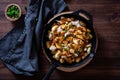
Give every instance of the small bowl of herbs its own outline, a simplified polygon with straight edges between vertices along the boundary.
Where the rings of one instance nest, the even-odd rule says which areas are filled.
[[[5,15],[7,19],[11,21],[15,21],[19,19],[21,16],[21,9],[19,5],[17,4],[11,4],[7,5],[7,6],[5,10]]]

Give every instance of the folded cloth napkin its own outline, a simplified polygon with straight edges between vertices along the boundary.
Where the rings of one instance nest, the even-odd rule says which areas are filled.
[[[12,71],[17,74],[22,74],[27,76],[31,76],[39,70],[38,63],[38,54],[40,51],[41,45],[40,47],[42,29],[48,20],[56,14],[61,12],[67,9],[66,2],[65,4],[64,0],[29,0],[29,4],[28,8],[27,13],[24,20],[22,25],[24,25],[25,26],[20,26],[20,25],[14,28],[5,36],[1,39],[0,40],[0,58],[7,67]]]

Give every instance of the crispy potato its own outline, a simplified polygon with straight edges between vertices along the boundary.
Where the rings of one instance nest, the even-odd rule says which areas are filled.
[[[77,63],[80,62],[81,58],[79,57],[75,59],[77,60],[76,61]]]
[[[58,27],[58,25],[56,25],[52,27],[52,32],[54,32]]]
[[[66,61],[62,58],[60,58],[60,63],[64,63]]]
[[[60,20],[56,20],[56,23],[53,24],[51,30],[48,31],[48,36],[49,40],[46,43],[46,47],[50,49],[54,59],[55,59],[61,63],[62,63],[66,62],[70,64],[74,62],[78,63],[79,61],[80,63],[81,59],[85,59],[86,56],[90,54],[91,48],[92,46],[89,41],[93,38],[92,33],[91,35],[91,30],[86,28],[86,24],[83,22],[79,20],[75,20],[74,18],[68,18],[62,17]]]
[[[55,44],[56,48],[60,49],[61,48],[60,44],[56,43]]]

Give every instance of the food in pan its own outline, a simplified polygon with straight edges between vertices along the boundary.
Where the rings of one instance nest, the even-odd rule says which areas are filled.
[[[70,64],[75,62],[77,63],[79,62],[90,54],[91,49],[92,45],[90,41],[92,38],[93,37],[91,33],[91,30],[87,28],[86,24],[83,21],[77,20],[71,17],[72,18],[63,17],[62,16],[60,20],[56,20],[56,21],[52,26],[51,30],[48,31],[48,39],[49,39],[46,43],[47,48],[52,52],[49,54],[52,54],[54,59],[55,59],[61,63],[65,63],[65,62]]]

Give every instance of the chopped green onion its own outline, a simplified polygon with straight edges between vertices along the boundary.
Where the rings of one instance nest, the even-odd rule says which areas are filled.
[[[89,36],[90,34],[90,32],[87,32],[86,35]]]
[[[69,31],[67,30],[66,28],[65,32]]]
[[[8,9],[6,13],[8,17],[13,18],[18,18],[19,16],[19,10],[17,6],[13,5],[9,7],[8,8]]]
[[[63,39],[66,40],[67,36],[65,38],[65,35]]]
[[[76,35],[72,34],[72,37],[75,38],[76,38]]]
[[[80,53],[80,51],[77,51],[76,54],[79,55]]]
[[[67,51],[67,48],[64,47],[64,51]]]

